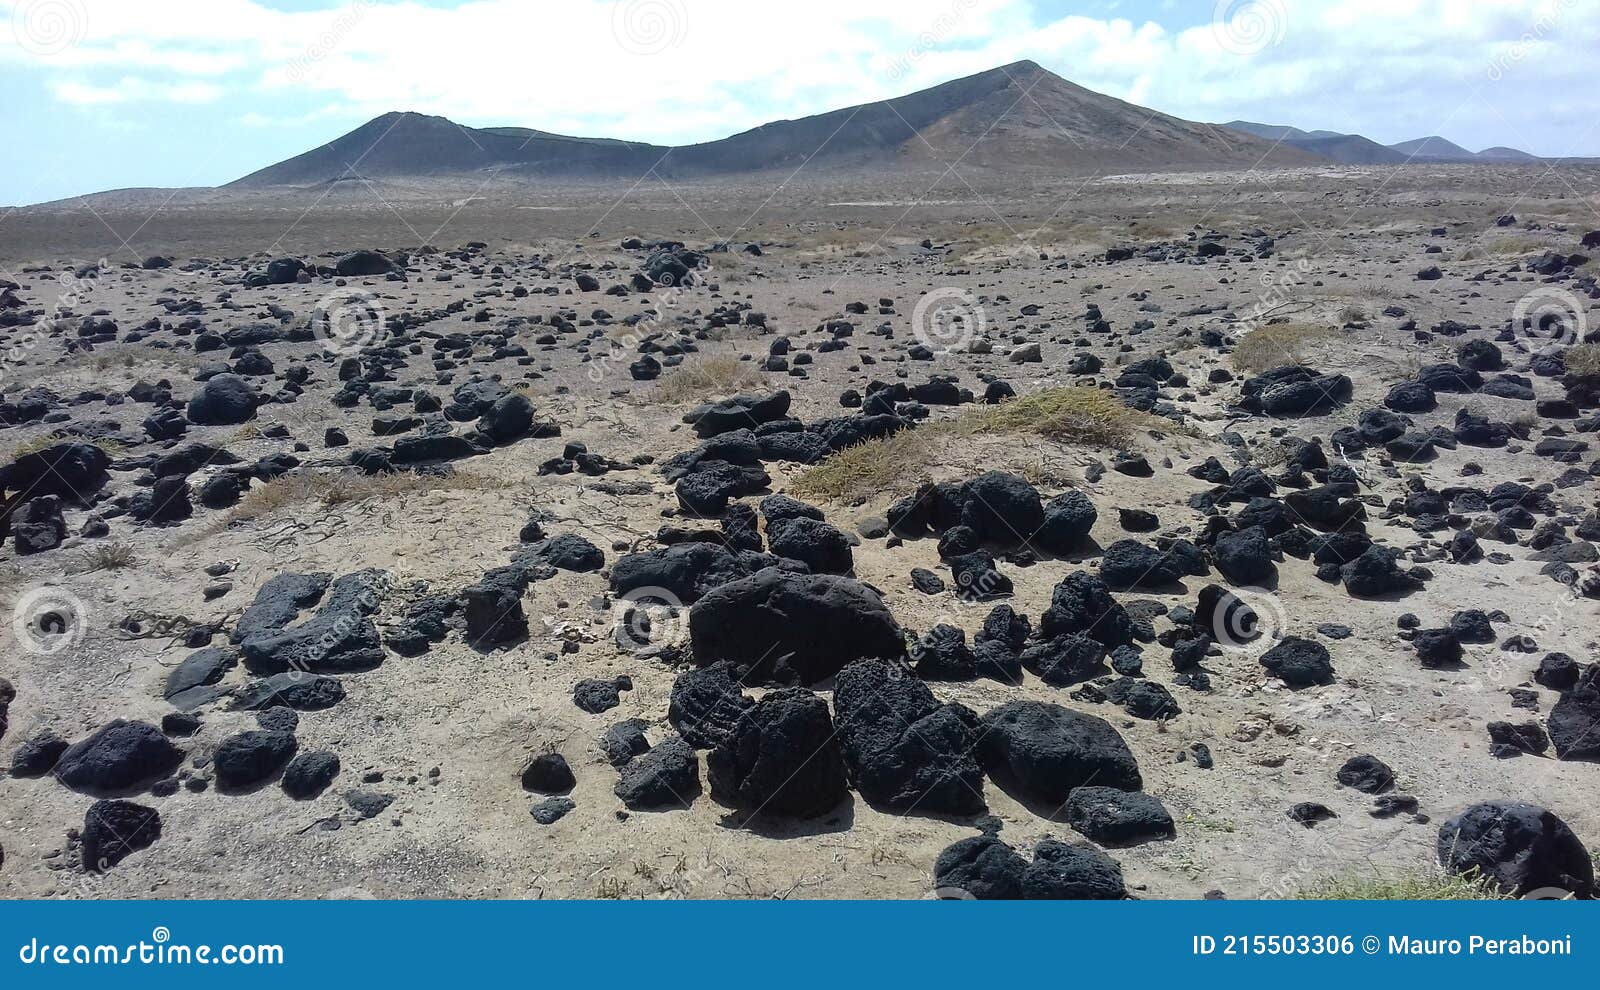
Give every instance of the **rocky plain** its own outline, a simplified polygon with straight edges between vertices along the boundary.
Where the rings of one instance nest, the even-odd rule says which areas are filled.
[[[1487,896],[1590,896],[1600,839],[1599,325],[1600,168],[1541,164],[1299,168],[1115,175],[1017,185],[947,174],[931,185],[823,181],[437,189],[372,183],[269,206],[245,196],[166,204],[134,195],[19,210],[0,220],[0,534],[0,689],[0,892],[19,897],[493,897],[542,898],[1301,897],[1460,882]]]

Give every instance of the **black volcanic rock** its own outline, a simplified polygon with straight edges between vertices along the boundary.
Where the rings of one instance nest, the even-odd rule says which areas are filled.
[[[1594,867],[1586,848],[1564,821],[1548,810],[1524,802],[1493,801],[1472,805],[1440,826],[1436,844],[1439,863],[1451,872],[1484,876],[1513,897],[1552,888],[1585,898],[1594,889]]]
[[[67,787],[87,793],[108,793],[126,790],[171,772],[182,761],[183,753],[156,728],[146,723],[118,719],[110,722],[85,739],[73,744],[62,753],[55,767],[55,777]]]
[[[983,715],[979,754],[989,772],[1002,772],[1027,794],[1058,807],[1075,787],[1092,784],[1137,791],[1143,785],[1138,766],[1122,737],[1105,720],[1056,705],[1017,699]]]
[[[737,666],[754,668],[751,683],[813,683],[832,675],[855,658],[897,658],[906,652],[902,631],[877,594],[859,582],[840,576],[798,574],[769,568],[711,590],[690,608],[689,629],[695,656],[703,664],[725,659]]]

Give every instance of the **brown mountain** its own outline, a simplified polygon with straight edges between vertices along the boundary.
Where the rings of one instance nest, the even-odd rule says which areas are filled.
[[[1239,132],[1171,117],[1084,89],[1027,60],[962,78],[897,98],[798,119],[777,121],[716,141],[679,147],[566,136],[516,127],[468,128],[442,118],[410,113],[387,113],[326,145],[236,180],[230,188],[303,187],[354,178],[414,178],[494,172],[509,176],[631,179],[653,170],[664,177],[714,176],[777,170],[832,168],[943,167],[959,161],[963,167],[1072,173],[1295,165],[1317,162],[1316,156]]]

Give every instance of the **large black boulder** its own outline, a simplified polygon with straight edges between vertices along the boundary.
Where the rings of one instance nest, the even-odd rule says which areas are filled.
[[[1051,704],[1028,700],[1014,700],[988,712],[981,720],[980,759],[991,774],[1000,772],[1026,794],[1058,807],[1075,787],[1093,784],[1137,791],[1143,784],[1138,765],[1120,734],[1103,719]]]
[[[343,576],[334,582],[330,592],[316,615],[295,626],[273,630],[264,630],[245,637],[242,643],[243,661],[251,672],[262,676],[291,671],[326,674],[368,670],[380,665],[385,657],[380,636],[371,616],[376,613],[388,589],[388,576],[380,570],[366,570]]]
[[[85,869],[92,872],[101,872],[119,863],[129,855],[152,845],[161,836],[162,826],[160,815],[155,809],[124,800],[98,800],[86,811],[82,833],[82,860]]]
[[[0,469],[0,491],[15,491],[25,498],[52,495],[72,504],[86,505],[108,482],[111,459],[100,447],[89,443],[73,441],[57,444],[19,456],[13,463]]]
[[[678,676],[671,689],[668,713],[669,721],[693,747],[707,749],[717,746],[729,736],[755,704],[755,700],[744,694],[728,662],[719,662],[703,668],[688,670]]]
[[[516,641],[526,637],[528,632],[528,620],[522,606],[522,597],[529,581],[526,572],[520,567],[503,567],[490,570],[476,583],[462,589],[460,596],[466,627],[465,633],[468,643],[478,648],[486,648]]]
[[[847,574],[853,571],[854,563],[850,539],[844,532],[826,522],[803,517],[786,520],[775,525],[769,522],[768,533],[770,548],[773,554],[802,562],[813,572],[827,574]]]
[[[1020,881],[1022,898],[1031,900],[1119,900],[1127,895],[1120,865],[1105,853],[1088,844],[1070,844],[1047,838],[1036,845],[1034,852],[1035,859],[1022,874]]]
[[[1133,643],[1133,623],[1125,609],[1112,595],[1105,582],[1089,573],[1078,571],[1067,576],[1053,589],[1051,604],[1041,616],[1040,632],[1043,639],[1082,632],[1110,648]]]
[[[746,682],[811,684],[837,673],[846,664],[858,658],[895,658],[903,655],[905,647],[902,631],[877,594],[859,582],[840,576],[800,574],[769,568],[711,590],[690,608],[689,628],[695,657],[702,665],[725,659],[742,668],[752,668]]]
[[[1552,888],[1586,898],[1594,888],[1594,865],[1585,847],[1564,821],[1546,809],[1526,803],[1506,801],[1490,801],[1471,806],[1442,824],[1435,844],[1440,864],[1453,873],[1478,875],[1492,881],[1504,891],[1517,897]]]
[[[729,399],[700,406],[684,415],[684,421],[692,425],[699,437],[710,437],[740,429],[752,429],[761,424],[783,418],[787,414],[791,399],[790,392],[780,390],[765,396],[739,395]]]
[[[1350,400],[1353,389],[1352,381],[1345,375],[1324,375],[1304,366],[1292,365],[1277,368],[1246,381],[1242,388],[1240,406],[1246,410],[1276,417],[1294,417],[1325,413]]]
[[[7,521],[17,556],[31,555],[55,549],[66,539],[66,525],[61,506],[61,499],[54,495],[42,495],[30,499]]]
[[[1328,650],[1318,642],[1294,636],[1287,636],[1260,657],[1260,662],[1268,672],[1278,677],[1289,687],[1296,688],[1331,683],[1335,671]]]
[[[1077,549],[1089,535],[1098,515],[1096,507],[1086,494],[1078,490],[1071,490],[1050,500],[1043,508],[1043,519],[1032,542],[1049,553],[1065,554]]]
[[[69,788],[91,794],[122,792],[169,773],[183,760],[183,752],[176,747],[155,727],[147,723],[119,719],[111,721],[88,737],[68,747],[57,762],[54,776]]]
[[[1240,586],[1253,586],[1265,584],[1277,573],[1267,533],[1261,526],[1251,526],[1236,532],[1226,532],[1219,535],[1213,547],[1213,559],[1219,572],[1232,584]]]
[[[335,273],[341,277],[364,277],[385,275],[399,270],[399,266],[379,252],[370,250],[357,250],[339,258],[334,265]]]
[[[636,810],[653,810],[688,806],[699,792],[699,761],[694,749],[680,737],[672,736],[619,768],[619,779],[613,790],[628,808]]]
[[[1103,845],[1124,845],[1176,835],[1172,817],[1160,800],[1151,795],[1096,785],[1075,788],[1069,797],[1065,808],[1068,821],[1076,831]]]
[[[1348,759],[1337,772],[1336,778],[1340,784],[1368,794],[1380,794],[1394,786],[1395,779],[1393,771],[1379,759],[1368,754],[1358,754]]]
[[[758,465],[741,465],[716,460],[700,461],[692,471],[679,478],[675,486],[675,493],[681,507],[690,517],[711,518],[719,516],[726,510],[731,499],[759,493],[770,484],[770,476]]]
[[[780,816],[811,818],[825,814],[843,802],[847,793],[844,765],[826,700],[798,686],[769,692],[740,718],[723,740],[707,754],[707,769],[713,798],[727,805]]]
[[[246,379],[231,373],[222,373],[207,379],[190,398],[186,413],[191,422],[201,425],[237,425],[252,419],[261,400]]]
[[[1591,666],[1583,669],[1571,690],[1564,691],[1551,710],[1547,719],[1547,731],[1560,760],[1600,761],[1600,667]]]
[[[281,780],[281,785],[285,793],[294,800],[308,800],[322,793],[340,773],[341,761],[337,755],[328,751],[314,751],[297,755],[285,768]]]
[[[285,766],[295,754],[298,745],[295,736],[291,732],[271,730],[248,730],[229,737],[218,746],[213,759],[218,787],[223,792],[245,790],[265,782]]]
[[[342,680],[332,677],[290,670],[252,681],[239,690],[234,699],[232,707],[243,710],[256,710],[280,706],[285,706],[298,711],[319,711],[332,707],[345,697],[345,689]]]
[[[1260,616],[1243,600],[1220,585],[1210,584],[1201,589],[1194,609],[1191,628],[1211,640],[1227,646],[1241,646],[1261,636]]]
[[[773,563],[774,557],[732,552],[720,543],[696,542],[674,544],[658,550],[628,554],[617,559],[611,568],[610,587],[614,594],[648,602],[690,605],[711,589],[750,574]]]
[[[833,697],[835,716],[845,767],[851,782],[868,802],[904,813],[915,810],[956,815],[978,814],[984,809],[982,772],[973,755],[980,727],[976,715],[962,705],[939,703],[930,689],[901,664],[878,659],[864,659],[846,666],[836,677]]]
[[[1100,576],[1109,587],[1116,590],[1128,590],[1138,588],[1161,588],[1176,583],[1186,572],[1182,562],[1170,551],[1166,552],[1135,540],[1119,540],[1106,548],[1100,564]]]
[[[1020,476],[991,470],[961,485],[960,524],[971,528],[984,543],[1002,547],[1016,547],[1027,543],[1040,531],[1045,519],[1044,508],[1035,488]]]
[[[1340,576],[1347,591],[1354,597],[1375,597],[1393,594],[1402,594],[1422,587],[1423,581],[1409,571],[1403,570],[1398,566],[1400,550],[1375,544],[1371,546],[1358,557],[1340,568]]]
[[[942,623],[917,638],[908,649],[908,655],[917,676],[925,680],[946,681],[970,680],[977,676],[977,659],[967,644],[965,631],[961,628]]]
[[[1104,662],[1107,652],[1106,646],[1086,633],[1066,633],[1051,638],[1038,640],[1027,645],[1020,653],[1020,660],[1023,666],[1037,674],[1045,683],[1054,687],[1065,687],[1090,679],[1104,672]]]
[[[1021,878],[1029,863],[996,835],[985,834],[962,839],[945,848],[937,858],[934,869],[935,894],[943,899],[1010,900],[1021,899]]]
[[[68,742],[47,728],[24,741],[13,753],[10,775],[15,778],[36,778],[50,772],[68,747]]]

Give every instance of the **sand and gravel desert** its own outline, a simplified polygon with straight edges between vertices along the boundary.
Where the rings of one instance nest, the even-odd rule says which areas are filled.
[[[23,898],[549,898],[1298,897],[1457,885],[1479,896],[1589,896],[1600,839],[1599,309],[1600,164],[1535,160],[1338,162],[1301,143],[1167,117],[1087,91],[1025,61],[904,98],[688,148],[585,142],[510,127],[466,132],[422,114],[390,114],[331,144],[217,189],[125,190],[15,209],[0,222],[1,526],[0,891]]]

